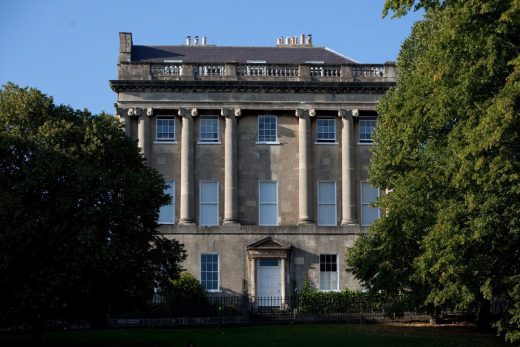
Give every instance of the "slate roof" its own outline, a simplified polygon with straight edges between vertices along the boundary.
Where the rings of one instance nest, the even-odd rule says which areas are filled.
[[[358,63],[346,57],[327,48],[317,47],[236,47],[214,46],[146,46],[134,45],[132,48],[132,61],[137,62],[163,62],[166,60],[178,60],[187,63],[219,63],[234,62],[246,64],[249,61],[264,61],[269,64],[303,64],[310,61],[318,61],[327,64]]]

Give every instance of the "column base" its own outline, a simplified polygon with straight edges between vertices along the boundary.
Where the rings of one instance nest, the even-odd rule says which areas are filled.
[[[191,219],[180,219],[179,221],[179,225],[195,225],[195,222]]]
[[[236,220],[228,220],[224,219],[222,223],[222,225],[240,225],[240,222]]]
[[[309,218],[302,218],[298,220],[297,224],[298,226],[303,225],[313,225],[314,223],[315,222],[311,219]]]
[[[341,226],[359,226],[359,224],[352,220],[342,220],[341,222]]]

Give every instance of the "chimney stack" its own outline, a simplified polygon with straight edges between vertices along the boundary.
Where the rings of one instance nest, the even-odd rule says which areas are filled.
[[[206,36],[202,36],[202,43],[200,44],[205,45],[206,45],[207,40]]]
[[[186,38],[186,45],[189,46],[191,45],[191,36],[187,35]]]
[[[312,34],[308,34],[307,37],[307,43],[306,41],[307,45],[313,46],[312,45]]]
[[[133,44],[132,39],[132,33],[128,32],[120,32],[119,35],[120,40],[119,55],[119,62],[127,62],[131,61],[132,49]]]

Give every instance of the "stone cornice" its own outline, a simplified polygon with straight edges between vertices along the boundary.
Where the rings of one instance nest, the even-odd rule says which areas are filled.
[[[135,91],[165,91],[169,92],[174,91],[203,92],[288,92],[307,93],[311,92],[318,93],[384,93],[391,87],[395,85],[395,82],[319,82],[308,81],[306,82],[298,81],[200,81],[144,80],[109,80],[110,86],[114,92]]]

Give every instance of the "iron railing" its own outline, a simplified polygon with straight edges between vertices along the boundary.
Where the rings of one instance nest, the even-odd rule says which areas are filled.
[[[211,296],[207,298],[198,299],[192,302],[184,301],[173,304],[165,300],[157,299],[145,310],[132,311],[113,313],[109,322],[111,327],[188,325],[262,321],[266,322],[277,321],[326,321],[363,322],[367,320],[381,320],[392,316],[388,311],[388,307],[378,299],[365,296],[339,298],[333,296],[318,301],[300,296],[296,294],[288,297],[253,297],[245,295],[233,296]],[[424,308],[420,307],[414,308],[410,307],[402,316],[406,319],[428,319],[429,316]]]

